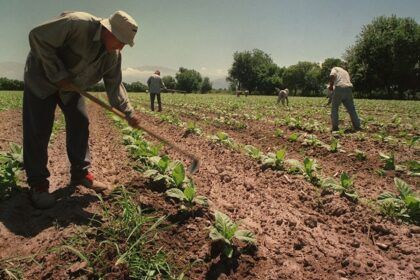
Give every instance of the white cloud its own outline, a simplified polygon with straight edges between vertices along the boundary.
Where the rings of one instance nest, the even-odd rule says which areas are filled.
[[[145,83],[149,76],[153,74],[154,71],[152,70],[143,70],[129,67],[122,70],[123,80],[126,82],[130,83],[135,81],[139,81],[143,83]]]

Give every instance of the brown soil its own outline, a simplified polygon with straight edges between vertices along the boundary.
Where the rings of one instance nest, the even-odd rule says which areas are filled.
[[[163,136],[200,157],[202,161],[199,171],[192,176],[198,187],[200,194],[205,195],[212,201],[210,209],[218,209],[235,219],[242,220],[241,225],[255,232],[258,240],[256,251],[251,249],[231,262],[219,258],[211,259],[210,254],[213,249],[209,240],[207,227],[211,224],[211,214],[206,209],[194,216],[182,219],[176,216],[176,205],[133,170],[129,159],[121,143],[121,136],[104,113],[90,105],[92,170],[98,178],[109,183],[122,184],[138,192],[136,199],[142,206],[154,209],[160,214],[169,215],[169,221],[177,222],[161,234],[159,241],[170,254],[170,259],[181,267],[198,258],[204,261],[192,267],[188,275],[192,279],[341,279],[418,279],[420,275],[420,230],[417,226],[392,223],[382,218],[369,208],[333,194],[320,195],[315,188],[301,177],[270,170],[262,170],[258,164],[247,156],[212,143],[205,139],[194,135],[185,136],[179,128],[163,123],[150,116],[142,115],[143,122]],[[81,187],[74,189],[66,187],[69,165],[65,155],[64,133],[60,133],[50,148],[50,170],[52,174],[51,183],[60,200],[54,208],[46,211],[38,211],[31,207],[25,191],[0,204],[0,261],[15,257],[33,256],[37,262],[30,261],[24,262],[22,268],[26,279],[71,279],[70,267],[79,261],[73,256],[61,255],[50,250],[74,234],[78,225],[87,225],[94,214],[100,212],[98,200],[92,191]],[[7,133],[7,137],[18,142],[21,137],[20,121],[21,117],[18,111],[1,112],[0,131]],[[231,135],[240,142],[271,148],[263,138],[254,144],[255,138],[247,138],[246,132]],[[166,152],[174,159],[184,159],[183,155],[167,147]],[[113,279],[121,279],[124,274],[113,273]],[[257,132],[257,128],[251,128],[251,133]]]

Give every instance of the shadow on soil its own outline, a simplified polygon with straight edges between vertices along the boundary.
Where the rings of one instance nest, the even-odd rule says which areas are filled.
[[[34,237],[45,229],[53,226],[66,227],[70,224],[82,225],[91,223],[91,219],[95,216],[91,213],[87,212],[83,209],[93,202],[98,201],[98,199],[95,195],[87,194],[79,195],[81,194],[74,195],[76,188],[69,186],[58,190],[53,193],[58,200],[54,207],[44,210],[40,210],[33,207],[30,200],[28,191],[21,191],[8,200],[0,203],[0,222],[4,224],[8,229],[16,235],[27,237]]]
[[[238,270],[243,270],[239,268],[241,262],[245,266],[250,265],[245,270],[247,271],[251,270],[252,264],[247,262],[246,259],[255,257],[257,253],[257,247],[253,245],[249,245],[241,249],[235,246],[234,251],[232,258],[227,258],[223,253],[223,242],[217,241],[212,243],[209,256],[212,260],[218,258],[218,261],[211,264],[206,274],[205,280],[214,280],[218,279],[223,274],[227,276],[234,275]]]

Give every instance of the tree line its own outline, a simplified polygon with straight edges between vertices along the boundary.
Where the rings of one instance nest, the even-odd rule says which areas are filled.
[[[343,60],[338,58],[327,58],[322,64],[306,61],[302,61],[288,67],[280,67],[273,62],[272,58],[261,50],[255,49],[251,51],[235,52],[233,56],[233,63],[228,72],[227,80],[230,84],[231,90],[239,89],[247,90],[251,93],[275,94],[275,87],[283,88],[288,87],[292,95],[313,96],[322,96],[328,82],[330,72],[332,67],[346,64],[352,79],[356,96],[367,98],[402,99],[418,98],[420,91],[420,25],[412,18],[399,18],[394,15],[389,17],[383,16],[376,18],[369,24],[363,27],[361,32],[357,37],[355,43],[346,50],[343,56]]]
[[[207,93],[212,90],[212,83],[208,77],[203,78],[199,72],[195,70],[182,67],[180,67],[178,72],[176,73],[175,78],[169,75],[162,77],[165,84],[168,89],[173,89],[185,91],[189,93],[194,92]],[[24,85],[23,81],[16,80],[5,78],[0,78],[0,90],[24,90]],[[128,92],[145,92],[148,90],[148,86],[139,81],[134,82],[130,83],[123,82],[125,87]],[[100,92],[105,91],[105,85],[101,82],[89,87],[87,91]]]

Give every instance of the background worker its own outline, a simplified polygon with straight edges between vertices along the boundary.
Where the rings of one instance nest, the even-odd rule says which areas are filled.
[[[285,101],[287,102],[287,106],[289,106],[288,98],[289,90],[286,88],[282,90],[278,89],[280,88],[275,88],[276,91],[278,95],[277,103],[280,103],[280,100],[283,106],[285,105]]]
[[[154,111],[154,107],[155,97],[157,97],[158,105],[158,111],[160,112],[162,111],[161,96],[161,91],[162,89],[166,90],[166,87],[161,77],[160,76],[160,71],[156,70],[153,75],[148,78],[147,83],[149,90],[150,95],[150,99],[151,111]]]
[[[121,51],[126,44],[134,46],[134,37],[137,31],[137,24],[133,18],[123,11],[118,11],[105,20],[84,12],[66,12],[32,29],[29,34],[30,51],[26,63],[24,77],[23,122],[24,167],[27,175],[27,182],[31,189],[31,200],[36,208],[48,208],[53,206],[55,202],[54,196],[49,193],[49,171],[47,167],[48,157],[47,151],[57,105],[61,108],[66,120],[66,141],[68,158],[71,164],[71,185],[81,185],[99,191],[108,190],[108,186],[96,180],[89,171],[90,159],[88,142],[89,134],[89,122],[84,99],[77,93],[78,89],[84,90],[103,79],[110,104],[127,115],[130,124],[135,125],[139,124],[139,118],[135,115],[122,82],[121,61]]]
[[[354,103],[352,90],[353,86],[351,82],[349,73],[344,69],[346,66],[344,63],[343,67],[333,67],[330,73],[329,90],[332,91],[331,104],[332,102],[331,113],[332,131],[339,131],[339,107],[342,102],[350,116],[354,130],[357,131],[361,129],[360,122]]]

